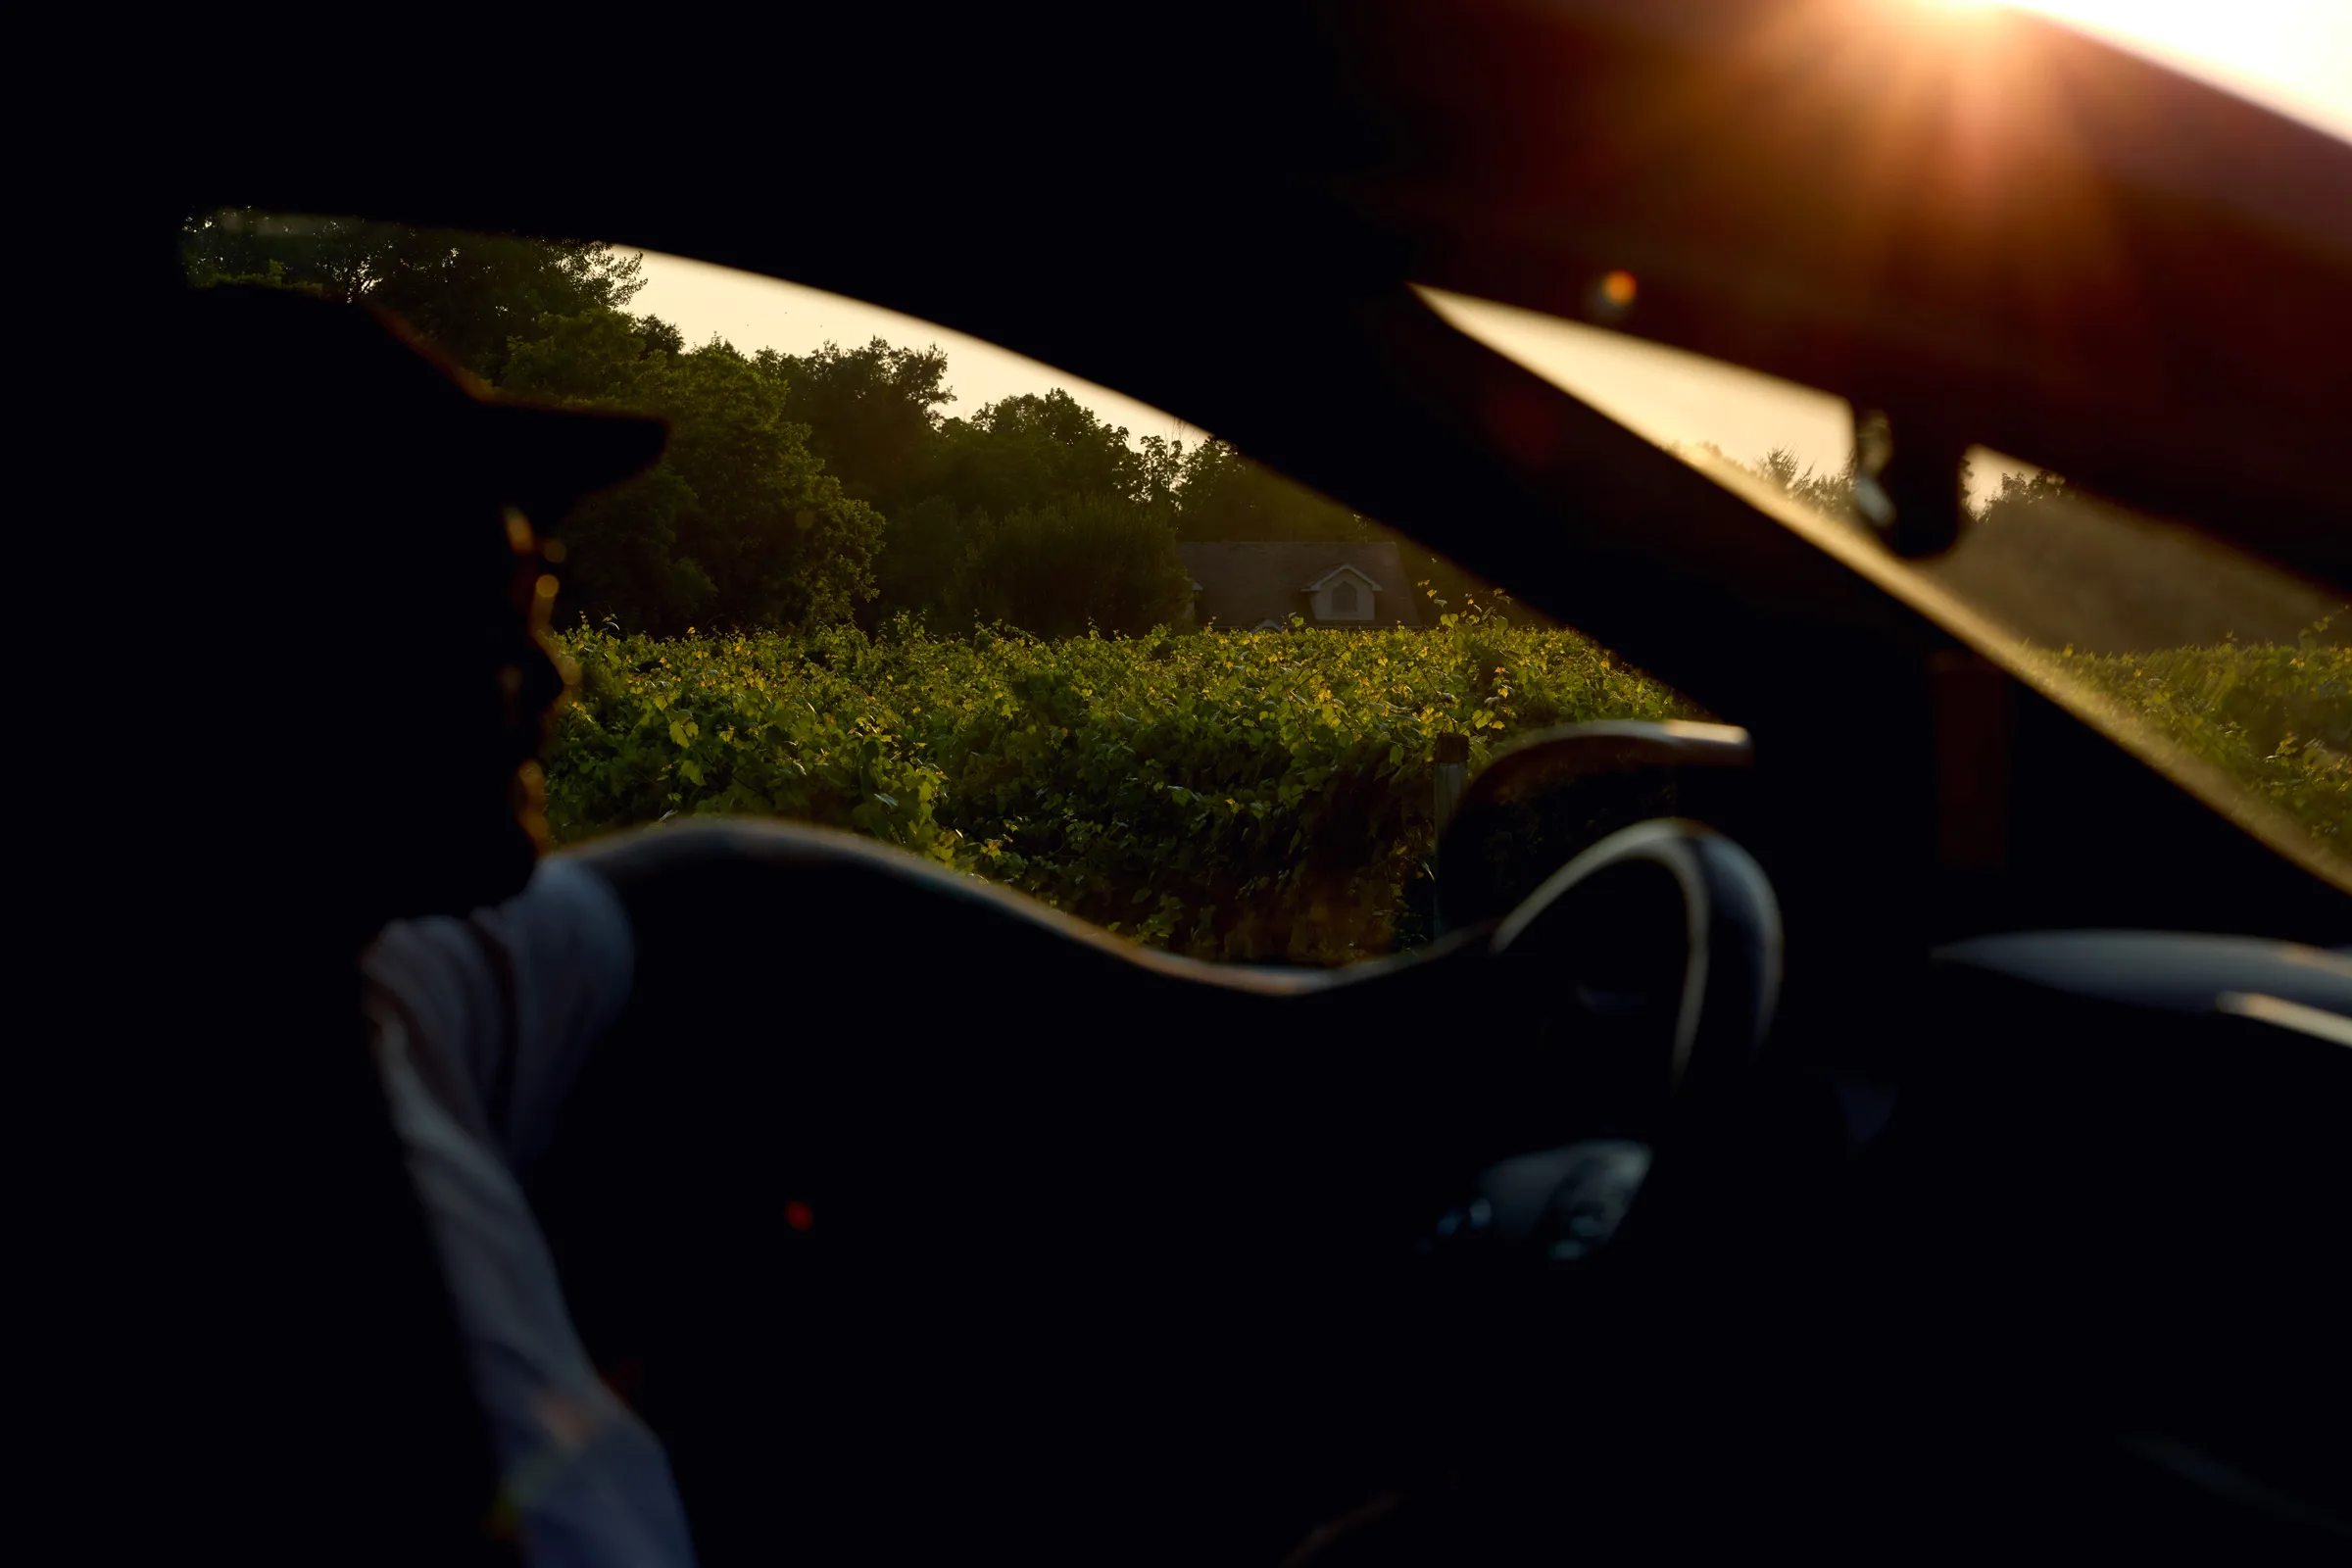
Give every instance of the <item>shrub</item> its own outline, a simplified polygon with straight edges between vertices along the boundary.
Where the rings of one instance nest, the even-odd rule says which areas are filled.
[[[1042,640],[997,629],[958,639],[927,637],[901,622],[876,638],[847,627],[805,635],[692,636],[664,641],[581,628],[564,641],[583,673],[549,762],[550,823],[564,841],[683,812],[767,812],[856,830],[1018,889],[1140,942],[1208,957],[1334,962],[1391,949],[1408,886],[1424,876],[1433,839],[1431,759],[1437,734],[1467,733],[1474,766],[1516,731],[1568,718],[1694,716],[1690,705],[1575,633],[1484,625],[1430,632],[1302,631]]]
[[[2121,721],[2144,727],[2163,743],[2219,771],[2235,789],[2282,814],[2331,857],[2352,857],[2352,647],[2326,642],[2328,621],[2322,620],[2292,644],[2224,644],[2120,655],[2083,655],[2069,649],[2041,656],[2056,674],[2085,688]]]
[[[581,628],[564,639],[583,676],[562,714],[548,767],[550,825],[564,842],[680,813],[774,813],[860,832],[1020,890],[1141,943],[1206,957],[1332,963],[1392,950],[1423,905],[1435,832],[1431,768],[1438,735],[1466,734],[1474,771],[1500,742],[1550,724],[1603,717],[1704,717],[1693,706],[1573,631],[1513,627],[1474,614],[1427,631],[1305,631],[1039,639],[1001,628],[940,639],[901,616],[870,637],[853,628],[659,640]],[[2134,656],[2037,655],[2112,721],[2145,726],[2289,816],[2338,857],[2352,844],[2352,652],[2310,635],[2295,645],[2226,645]]]

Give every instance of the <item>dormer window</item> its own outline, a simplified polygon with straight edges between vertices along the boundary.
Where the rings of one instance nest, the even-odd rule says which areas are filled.
[[[1358,566],[1344,560],[1327,565],[1321,573],[1299,587],[1309,602],[1309,619],[1316,624],[1365,624],[1376,620],[1375,600],[1383,586]]]

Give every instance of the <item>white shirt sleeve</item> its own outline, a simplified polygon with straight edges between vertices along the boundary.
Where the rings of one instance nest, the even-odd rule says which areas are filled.
[[[396,922],[363,956],[364,996],[379,1071],[463,1331],[475,1392],[491,1421],[502,1473],[500,1505],[518,1530],[526,1562],[543,1565],[692,1564],[694,1556],[682,1507],[659,1441],[599,1380],[570,1321],[550,1253],[514,1172],[544,1148],[583,1058],[627,999],[634,955],[629,925],[616,897],[594,873],[560,860],[543,863],[524,892],[504,906],[466,917]]]
[[[607,883],[582,866],[558,858],[542,862],[525,890],[508,903],[464,918],[442,917],[397,922],[385,930],[363,960],[369,987],[402,1014],[411,1035],[430,1042],[457,1078],[432,1088],[475,1133],[494,1145],[510,1164],[519,1169],[544,1151],[562,1104],[590,1048],[615,1018],[630,993],[635,948],[626,912]]]

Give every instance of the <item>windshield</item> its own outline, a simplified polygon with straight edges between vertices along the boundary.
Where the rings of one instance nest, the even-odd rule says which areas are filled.
[[[1737,490],[1835,528],[1823,539],[1874,573],[1886,574],[2008,664],[2278,844],[2345,873],[2352,870],[2352,613],[2336,595],[2183,526],[2106,502],[2022,461],[1980,447],[1968,450],[1960,475],[1967,519],[1954,548],[1922,561],[1902,562],[1883,551],[1855,510],[1856,424],[1850,405],[1835,395],[1592,325],[1427,288],[1422,296],[1450,322]]]
[[[233,211],[191,217],[182,243],[191,285],[295,288],[389,308],[484,382],[531,400],[658,413],[672,428],[666,457],[648,474],[590,499],[558,523],[556,631],[574,677],[545,763],[548,825],[558,844],[702,812],[768,813],[844,828],[1014,888],[1136,942],[1207,958],[1331,964],[1431,937],[1435,843],[1447,801],[1500,747],[1567,721],[1709,717],[1676,692],[1373,519],[1293,483],[1169,416],[974,339],[833,296],[702,264],[599,245]]]

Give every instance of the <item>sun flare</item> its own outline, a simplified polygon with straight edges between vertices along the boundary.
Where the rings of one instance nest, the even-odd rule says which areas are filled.
[[[2126,48],[2352,140],[2352,5],[2328,0],[1896,0],[1923,12],[1967,15],[2006,10],[2033,13]]]

